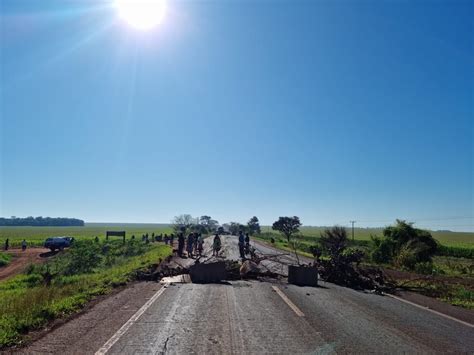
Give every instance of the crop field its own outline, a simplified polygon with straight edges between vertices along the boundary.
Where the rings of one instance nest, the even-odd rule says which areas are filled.
[[[144,224],[86,223],[85,227],[0,227],[0,246],[2,246],[6,238],[10,238],[10,244],[12,247],[19,246],[22,240],[26,239],[29,245],[34,246],[38,246],[42,244],[46,238],[54,236],[72,236],[78,239],[99,237],[104,238],[107,230],[126,231],[128,238],[134,235],[139,238],[146,233],[150,234],[171,233],[172,231],[170,224]],[[444,232],[431,231],[433,237],[439,241],[442,245],[456,247],[461,247],[474,249],[474,232]],[[370,240],[371,235],[382,236],[382,228],[355,228],[354,233],[355,240]],[[300,230],[301,235],[309,239],[312,237],[319,237],[326,227],[321,227],[303,226]],[[270,226],[262,226],[262,232],[269,232],[277,234]],[[351,231],[348,227],[349,238],[351,235]]]
[[[439,241],[442,245],[455,247],[474,248],[474,232],[459,232],[437,231],[431,231],[432,236]],[[373,235],[382,236],[383,228],[354,228],[354,238],[357,240],[370,240],[370,236]],[[320,227],[304,226],[300,228],[300,234],[306,237],[319,237],[322,232],[327,228],[325,227]],[[262,226],[262,232],[270,232],[275,233],[270,226]],[[351,229],[347,227],[348,235],[351,238]]]
[[[117,224],[111,223],[107,224],[99,223],[88,223],[83,227],[0,227],[0,247],[3,247],[5,240],[9,239],[11,247],[18,247],[23,239],[27,240],[29,246],[41,246],[47,237],[62,236],[72,236],[79,240],[83,239],[99,237],[99,239],[104,239],[107,231],[126,231],[127,240],[133,235],[137,238],[146,233],[150,234],[171,233],[172,231],[171,226],[166,224]]]

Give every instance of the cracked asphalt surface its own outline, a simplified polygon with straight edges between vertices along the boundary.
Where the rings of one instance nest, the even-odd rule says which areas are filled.
[[[327,284],[317,288],[300,287],[272,282],[248,281],[237,281],[221,284],[202,285],[196,284],[171,284],[156,301],[116,343],[108,352],[112,354],[135,353],[171,354],[274,353],[288,354],[329,353],[474,353],[474,329],[451,320],[390,298]],[[238,259],[237,237],[223,236],[223,256],[229,259]],[[273,289],[276,284],[303,313],[302,317],[297,315]],[[259,251],[266,254],[271,254],[276,252],[259,244],[254,244]],[[287,267],[268,262],[269,266],[285,271]],[[290,264],[292,257],[285,257]]]
[[[103,346],[140,308],[158,292],[159,296],[151,305],[108,350],[108,354],[286,354],[373,353],[381,354],[406,353],[474,353],[474,328],[388,297],[357,291],[322,282],[317,288],[292,286],[276,279],[265,281],[238,281],[204,285],[187,283],[160,285],[153,282],[137,283],[96,305],[91,310],[49,333],[26,349],[23,353],[93,354]],[[223,251],[219,259],[238,259],[237,237],[232,236],[222,236]],[[276,272],[283,274],[287,273],[287,265],[293,262],[293,257],[286,255],[280,258],[282,262],[264,261],[266,266]],[[252,243],[259,252],[265,254],[275,254],[276,250],[257,243]],[[213,260],[210,237],[205,243],[205,255],[202,260]],[[274,289],[275,285],[304,316],[299,315]],[[179,264],[188,265],[193,259],[178,259]]]

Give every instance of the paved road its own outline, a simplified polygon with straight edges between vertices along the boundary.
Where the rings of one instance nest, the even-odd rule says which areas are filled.
[[[391,298],[357,291],[328,284],[317,288],[299,287],[277,282],[237,281],[223,284],[202,285],[194,284],[178,284],[166,286],[146,310],[107,351],[112,354],[135,353],[173,354],[270,353],[402,353],[474,353],[474,328],[465,325]],[[235,237],[223,237],[223,255],[228,258],[238,258],[238,251]],[[256,245],[262,253],[275,253],[272,249]]]

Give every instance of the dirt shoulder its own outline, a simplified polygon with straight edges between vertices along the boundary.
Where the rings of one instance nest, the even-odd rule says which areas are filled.
[[[10,249],[5,253],[12,255],[12,258],[9,264],[5,266],[0,268],[0,281],[5,280],[22,272],[30,264],[38,264],[46,261],[48,256],[50,256],[50,252],[49,249],[41,248],[29,248],[23,252],[21,249]]]
[[[55,322],[47,329],[30,334],[31,343],[22,348],[12,349],[5,353],[36,354],[93,354],[108,341],[123,324],[145,304],[148,299],[162,287],[158,282],[135,282],[109,295],[94,300],[81,312],[69,318]]]

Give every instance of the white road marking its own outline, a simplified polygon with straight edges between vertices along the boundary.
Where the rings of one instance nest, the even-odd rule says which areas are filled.
[[[401,302],[403,302],[422,309],[438,315],[448,319],[452,320],[469,327],[474,328],[474,324],[469,323],[443,313],[437,311],[427,307],[412,302],[393,295],[391,294],[384,293],[384,295],[395,299]]]
[[[299,317],[304,317],[304,313],[285,295],[277,286],[272,286],[272,287],[283,300]]]
[[[112,347],[128,330],[158,298],[166,289],[165,287],[162,287],[124,324],[94,355],[103,355],[107,353]]]

